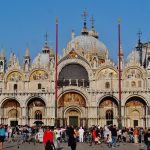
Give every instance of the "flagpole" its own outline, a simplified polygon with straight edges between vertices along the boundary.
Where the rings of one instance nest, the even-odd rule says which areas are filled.
[[[58,17],[56,17],[56,56],[55,69],[55,73],[56,71],[55,76],[55,126],[59,125],[58,124],[57,108],[57,104],[58,92]]]
[[[122,96],[121,98],[122,91],[121,86],[121,54],[120,47],[121,49],[120,40],[120,18],[118,18],[118,62],[119,76],[119,81],[118,85],[119,93],[118,91],[119,95],[119,105],[118,109],[119,107],[118,112],[119,117],[118,120],[118,127],[121,128],[122,128],[122,124],[121,111],[121,100]]]

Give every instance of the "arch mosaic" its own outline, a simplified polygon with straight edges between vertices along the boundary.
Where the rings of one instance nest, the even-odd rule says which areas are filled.
[[[35,80],[47,80],[48,78],[48,73],[46,71],[42,70],[36,70],[32,72],[29,78],[30,81]]]
[[[101,69],[96,75],[97,80],[98,79],[105,78],[117,78],[117,74],[118,75],[116,71],[114,69],[108,68],[103,68],[105,69]]]
[[[131,106],[144,106],[148,105],[147,101],[143,98],[145,97],[141,97],[137,95],[133,95],[129,97],[126,99],[126,102],[125,100],[123,105],[128,106],[128,107]]]
[[[98,103],[100,107],[100,105],[104,106],[108,106],[108,105],[110,106],[114,103],[117,107],[119,103],[116,97],[113,96],[112,98],[112,95],[105,95],[102,97],[100,97]]]
[[[85,98],[83,96],[76,92],[68,92],[64,94],[60,97],[58,104],[59,107],[64,107],[65,105],[65,107],[69,106],[74,105],[82,107],[86,107],[86,105]]]
[[[30,99],[27,104],[28,107],[45,107],[46,104],[45,103],[41,98],[35,98],[37,97]]]
[[[6,108],[10,107],[11,108],[21,107],[20,106],[20,105],[18,101],[14,99],[9,99],[5,100],[2,104],[1,107]]]
[[[24,78],[23,74],[18,71],[14,71],[10,73],[9,73],[6,78],[7,81],[23,81],[24,79]]]

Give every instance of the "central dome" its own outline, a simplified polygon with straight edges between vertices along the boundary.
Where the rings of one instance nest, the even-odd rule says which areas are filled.
[[[95,49],[99,51],[103,51],[106,52],[107,50],[106,46],[100,41],[94,37],[89,35],[81,35],[79,36],[78,36],[73,39],[72,40],[70,43],[71,48],[75,48],[75,46],[78,42],[78,48],[82,48],[85,52],[88,51],[93,51]]]

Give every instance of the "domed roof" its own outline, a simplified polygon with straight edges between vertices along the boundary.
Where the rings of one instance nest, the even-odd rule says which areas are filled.
[[[78,36],[73,39],[72,40],[70,43],[71,48],[75,48],[76,43],[78,43],[78,48],[81,48],[85,51],[93,51],[91,50],[95,49],[99,51],[103,51],[106,52],[107,50],[106,46],[100,41],[94,37],[89,35],[81,35],[79,36]]]
[[[133,61],[137,63],[140,63],[140,58],[139,51],[134,50],[128,55],[127,59],[127,63]]]
[[[49,54],[47,53],[39,53],[34,59],[32,65],[38,65],[45,66],[49,64]]]

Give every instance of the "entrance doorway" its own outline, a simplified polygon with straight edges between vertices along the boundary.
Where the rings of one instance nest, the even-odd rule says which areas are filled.
[[[78,125],[78,116],[69,116],[69,125],[73,125],[75,127],[79,126]]]
[[[108,125],[112,125],[113,123],[113,110],[110,110],[110,109],[106,111],[106,124]]]
[[[14,127],[18,125],[18,121],[10,121],[10,126],[13,126]]]
[[[138,126],[138,120],[133,120],[134,127]]]

